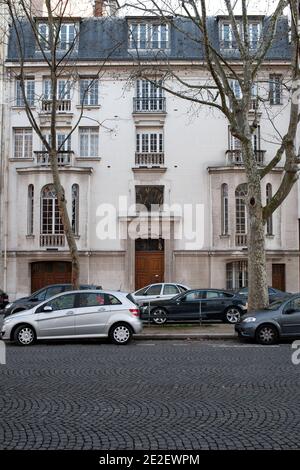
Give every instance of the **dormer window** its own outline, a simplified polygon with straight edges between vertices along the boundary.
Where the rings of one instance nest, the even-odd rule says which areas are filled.
[[[67,51],[76,48],[76,39],[78,32],[78,27],[76,23],[67,23],[57,24],[57,31],[53,28],[54,37],[53,39],[54,41],[58,31],[59,36],[59,40],[57,45],[56,50],[61,51]],[[40,23],[38,26],[38,30],[39,40],[40,46],[36,47],[39,49],[40,48],[45,51],[50,50],[50,44],[49,23]]]
[[[231,22],[225,20],[220,23],[220,45],[221,49],[236,50],[238,49],[238,45]],[[255,50],[258,48],[261,37],[262,30],[260,21],[252,21],[248,20],[249,40],[249,48]],[[240,20],[236,20],[237,24],[237,28],[242,41],[244,41],[244,37],[242,23]]]
[[[140,49],[144,50],[149,49],[167,49],[169,46],[169,25],[165,23],[161,23],[155,22],[152,23],[148,22],[138,22],[129,24],[129,49]]]

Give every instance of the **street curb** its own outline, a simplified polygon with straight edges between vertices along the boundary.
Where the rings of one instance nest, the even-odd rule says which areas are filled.
[[[194,333],[190,334],[140,334],[134,335],[134,339],[139,340],[191,340],[189,339],[198,340],[228,340],[237,339],[237,335],[227,334],[220,334],[216,333],[208,334],[201,334]]]

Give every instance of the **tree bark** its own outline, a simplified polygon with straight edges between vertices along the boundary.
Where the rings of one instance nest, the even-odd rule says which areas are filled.
[[[75,290],[79,289],[79,282],[80,266],[78,253],[77,246],[67,209],[67,200],[66,202],[64,191],[61,185],[59,172],[57,160],[57,151],[51,151],[49,154],[50,161],[53,179],[53,183],[55,190],[58,202],[59,211],[61,219],[64,229],[64,233],[66,237],[68,245],[71,258],[72,268],[71,280],[72,286]]]
[[[248,283],[249,287],[248,298],[248,311],[251,311],[267,307],[269,303],[267,278],[266,267],[265,242],[265,225],[263,215],[263,207],[261,197],[261,182],[255,158],[255,153],[252,146],[250,137],[244,146],[245,158],[245,168],[247,176],[248,186],[246,201],[248,216],[248,232],[247,236],[248,256]]]

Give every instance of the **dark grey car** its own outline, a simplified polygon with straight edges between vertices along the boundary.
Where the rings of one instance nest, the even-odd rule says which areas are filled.
[[[254,340],[261,344],[268,345],[277,343],[280,339],[287,338],[295,338],[300,337],[300,294],[296,294],[286,299],[277,301],[271,304],[267,309],[250,313],[241,317],[241,322],[235,325],[235,330],[238,334],[240,338],[246,338]]]

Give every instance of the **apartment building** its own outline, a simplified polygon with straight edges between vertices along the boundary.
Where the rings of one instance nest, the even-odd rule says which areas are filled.
[[[100,284],[107,288],[131,291],[149,283],[179,281],[192,287],[236,288],[247,285],[247,215],[244,201],[245,177],[242,152],[238,141],[230,135],[227,120],[218,111],[203,107],[191,106],[190,102],[163,91],[159,86],[160,72],[171,66],[179,76],[192,83],[208,81],[202,48],[191,39],[196,31],[191,21],[175,19],[166,22],[150,17],[91,17],[87,18],[69,18],[63,26],[62,53],[74,36],[74,31],[79,32],[72,63],[66,65],[58,86],[58,144],[63,143],[59,156],[61,179],[80,256],[81,282]],[[7,265],[3,281],[11,297],[24,295],[49,283],[70,281],[70,260],[57,205],[47,153],[27,119],[18,81],[19,65],[15,34],[11,33],[6,64],[9,104],[5,125],[5,159],[7,163],[7,188],[9,199],[4,216],[7,221],[5,258]],[[263,167],[274,155],[276,148],[274,128],[283,133],[288,121],[288,96],[281,80],[289,74],[290,49],[288,20],[284,16],[279,20],[277,38],[268,54],[253,94],[253,110],[259,117],[259,126],[253,138],[257,161]],[[296,186],[266,224],[267,267],[269,285],[290,291],[299,291],[298,190]],[[26,46],[26,90],[33,112],[45,135],[49,134],[49,113],[52,107],[49,92],[49,70],[36,46],[32,32],[24,21],[23,30]],[[236,44],[227,17],[218,16],[209,18],[209,27],[217,46],[232,61],[233,67],[239,67]],[[282,168],[278,165],[262,182],[264,200],[273,195],[281,182]],[[250,19],[252,48],[257,47],[268,18],[253,15]],[[141,59],[151,73],[150,82],[134,74]],[[78,126],[66,141],[66,137],[79,118],[83,105],[83,114]],[[47,19],[39,18],[40,27],[47,31]],[[237,98],[241,92],[236,82],[231,82]]]

